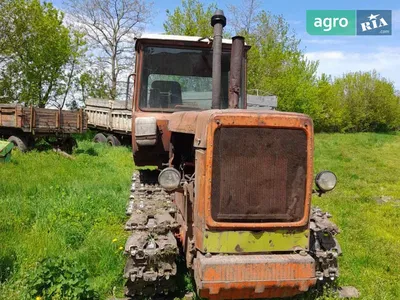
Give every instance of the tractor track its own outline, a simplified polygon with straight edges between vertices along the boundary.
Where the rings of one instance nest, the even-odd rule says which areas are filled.
[[[179,227],[174,217],[176,210],[169,194],[164,191],[158,184],[158,171],[143,170],[134,172],[132,178],[131,195],[127,207],[126,214],[130,217],[125,226],[125,230],[129,231],[130,235],[126,243],[124,253],[128,256],[124,272],[124,276],[127,280],[125,287],[125,295],[135,299],[159,295],[163,295],[164,299],[167,294],[175,291],[177,287],[176,282],[177,266],[176,262],[179,251],[176,239],[174,235]]]

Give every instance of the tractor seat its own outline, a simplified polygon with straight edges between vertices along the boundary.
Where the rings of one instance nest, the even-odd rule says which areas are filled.
[[[181,86],[178,82],[174,81],[158,81],[153,82],[151,86],[149,104],[151,108],[175,108],[176,105],[182,105],[182,97]]]

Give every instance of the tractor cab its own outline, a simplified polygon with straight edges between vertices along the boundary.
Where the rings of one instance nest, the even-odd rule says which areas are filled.
[[[191,110],[206,110],[212,108],[212,69],[213,59],[212,42],[209,38],[167,35],[144,35],[136,41],[137,62],[136,77],[135,110],[150,113],[160,112],[167,113]],[[222,39],[220,102],[220,108],[224,109],[229,107],[229,86],[232,40]],[[245,81],[241,79],[238,108],[246,108],[246,92]],[[245,51],[241,58],[243,62],[240,72],[244,75],[245,71],[246,51],[251,47],[245,46]]]
[[[251,46],[245,45],[243,37],[235,37],[231,39],[221,39],[221,50],[218,63],[219,68],[212,68],[215,63],[213,47],[215,43],[211,38],[186,36],[147,34],[137,39],[135,44],[136,56],[135,84],[133,101],[132,132],[132,142],[136,166],[155,165],[159,167],[168,160],[171,134],[168,128],[168,122],[173,112],[208,110],[212,108],[225,109],[229,107],[229,98],[236,97],[235,108],[246,109],[246,55]],[[219,89],[215,90],[215,77],[212,72],[218,69],[220,81],[217,85]],[[218,93],[218,103],[213,102],[213,94]],[[232,89],[232,79],[235,86]]]

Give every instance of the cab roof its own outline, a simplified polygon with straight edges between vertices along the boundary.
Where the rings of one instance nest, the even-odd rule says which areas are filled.
[[[188,36],[177,35],[155,34],[144,34],[139,37],[135,38],[136,42],[136,45],[143,41],[144,42],[149,41],[157,42],[157,41],[161,42],[165,41],[166,42],[175,42],[173,41],[180,42],[199,43],[203,43],[208,44],[212,43],[212,39],[210,37]],[[222,43],[226,45],[232,45],[232,39],[224,39],[223,38]],[[251,47],[246,44],[245,43],[245,48],[248,49]]]

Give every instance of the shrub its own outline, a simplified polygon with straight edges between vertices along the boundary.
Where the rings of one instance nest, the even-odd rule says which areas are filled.
[[[28,297],[40,297],[44,299],[99,299],[98,293],[91,288],[88,282],[88,278],[89,276],[87,270],[77,265],[77,263],[61,258],[46,258],[38,263],[34,269],[27,273],[26,282]]]

